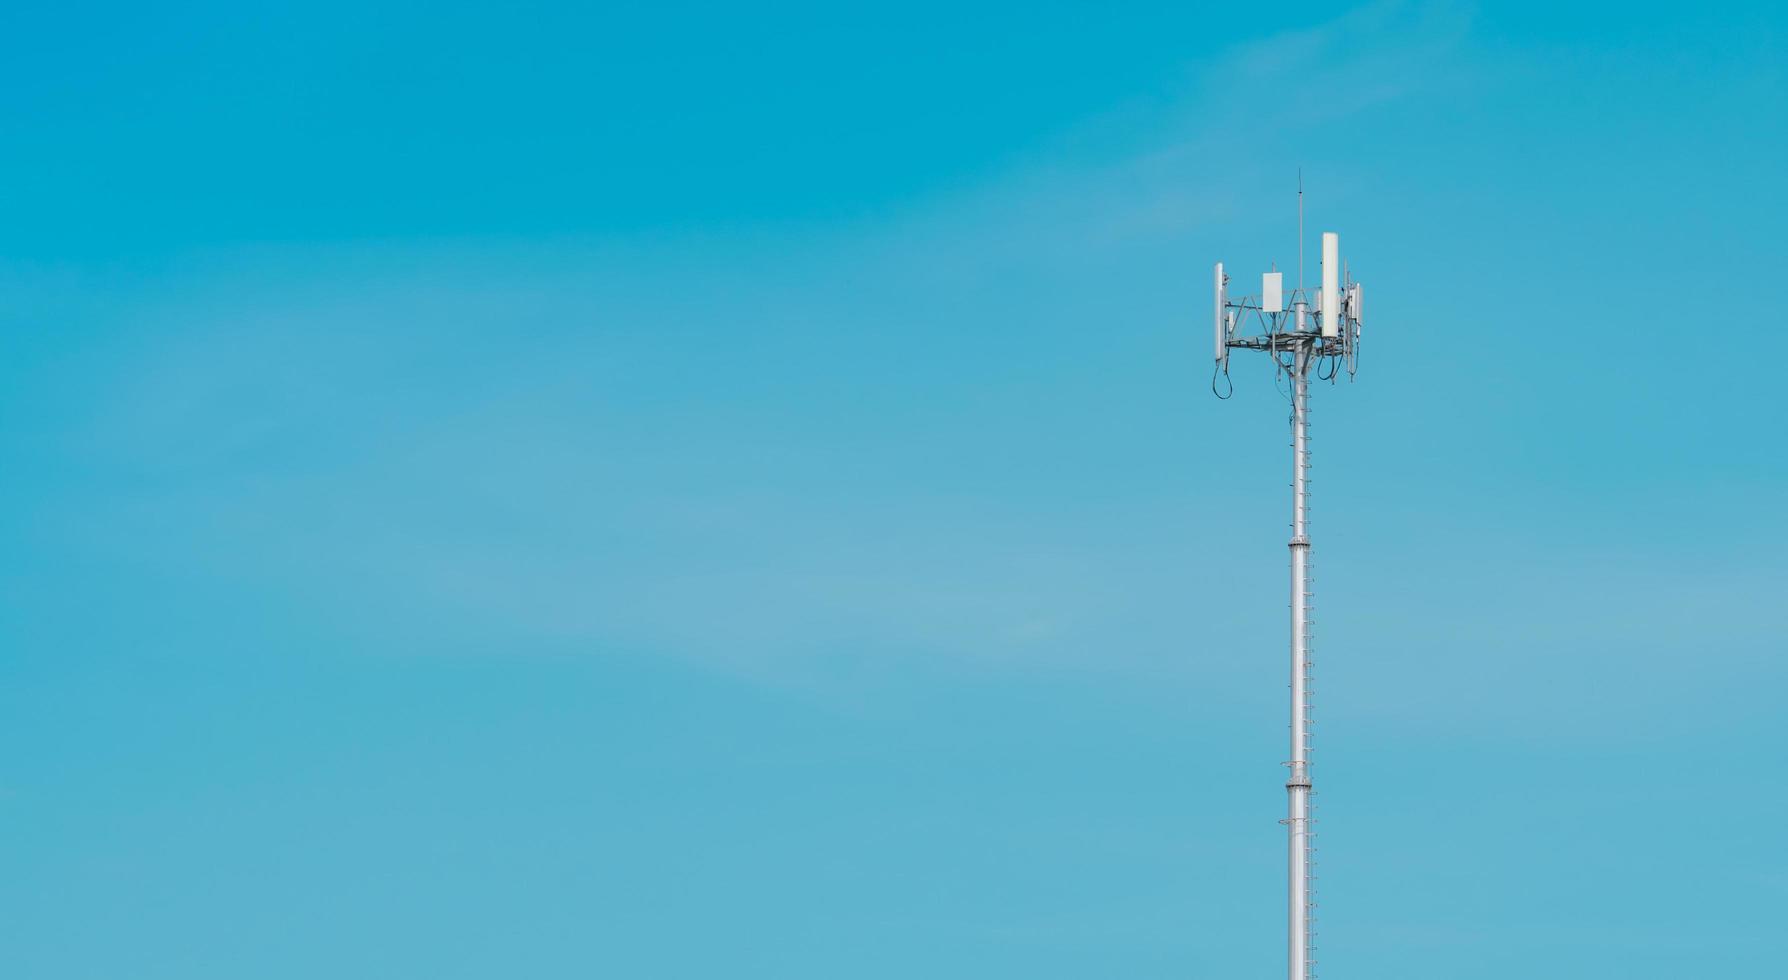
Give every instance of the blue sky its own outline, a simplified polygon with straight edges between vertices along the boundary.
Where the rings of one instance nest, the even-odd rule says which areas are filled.
[[[1232,402],[1208,393],[1208,269],[1296,262],[1295,174],[1304,168],[1310,232],[1334,229],[1371,302],[1359,381],[1313,395],[1323,976],[1673,978],[1766,972],[1788,887],[1772,817],[1788,800],[1768,771],[1782,716],[1785,490],[1768,306],[1781,290],[1788,136],[1783,14],[1764,5],[1282,5],[1274,9],[1042,5],[477,7],[327,3],[10,11],[0,78],[0,955],[14,978],[609,977],[1269,977],[1281,975],[1286,407],[1264,365],[1237,358]]]

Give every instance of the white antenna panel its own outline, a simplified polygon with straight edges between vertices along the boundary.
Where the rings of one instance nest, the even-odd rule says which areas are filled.
[[[1276,272],[1262,274],[1262,312],[1270,314],[1284,312],[1283,281],[1283,273]]]
[[[1215,361],[1223,361],[1226,352],[1225,323],[1224,309],[1225,305],[1225,280],[1223,263],[1217,262],[1214,271],[1214,319],[1215,341]]]
[[[1334,233],[1323,233],[1322,241],[1321,333],[1324,338],[1337,337],[1340,307],[1338,291],[1339,265],[1338,234]]]

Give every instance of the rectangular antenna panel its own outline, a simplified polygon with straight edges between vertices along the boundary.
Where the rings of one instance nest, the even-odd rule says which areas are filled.
[[[1337,233],[1322,233],[1321,335],[1326,338],[1338,337],[1338,328],[1340,307],[1338,291],[1339,266],[1338,239]]]
[[[1223,361],[1226,352],[1225,321],[1224,311],[1225,305],[1225,281],[1223,263],[1217,262],[1214,271],[1214,317],[1215,339],[1215,361]]]
[[[1269,314],[1284,312],[1283,288],[1283,273],[1276,272],[1262,274],[1262,311]]]
[[[1356,324],[1363,323],[1363,286],[1357,282],[1351,287],[1352,291],[1351,314]]]

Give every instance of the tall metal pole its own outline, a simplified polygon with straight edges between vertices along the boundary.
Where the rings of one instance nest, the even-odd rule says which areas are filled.
[[[1307,535],[1308,399],[1308,375],[1312,357],[1309,343],[1299,344],[1293,359],[1293,508],[1290,547],[1291,585],[1291,661],[1290,774],[1288,780],[1288,956],[1290,980],[1306,980],[1309,976],[1310,933],[1309,798],[1311,790],[1308,754],[1308,689],[1309,671],[1308,572],[1310,543]]]
[[[1287,308],[1281,274],[1275,270],[1262,275],[1260,294],[1230,297],[1223,262],[1214,265],[1213,394],[1225,399],[1217,380],[1228,377],[1230,353],[1239,349],[1263,351],[1273,358],[1276,370],[1288,373],[1292,391],[1293,507],[1290,545],[1290,747],[1287,812],[1287,928],[1288,980],[1314,980],[1313,948],[1314,869],[1312,786],[1309,755],[1312,654],[1308,468],[1309,382],[1313,372],[1319,380],[1332,380],[1344,364],[1350,378],[1355,374],[1361,325],[1362,286],[1347,275],[1340,259],[1338,234],[1322,234],[1322,285],[1319,293],[1302,288],[1302,193],[1300,176],[1299,213],[1299,283]],[[1332,367],[1326,374],[1317,367],[1326,357]]]

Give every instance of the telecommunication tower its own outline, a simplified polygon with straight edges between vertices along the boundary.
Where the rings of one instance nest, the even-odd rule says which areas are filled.
[[[1227,381],[1230,351],[1240,349],[1266,352],[1273,360],[1276,374],[1288,378],[1291,392],[1292,510],[1290,549],[1290,746],[1287,818],[1281,822],[1288,828],[1288,975],[1291,980],[1314,978],[1314,804],[1310,767],[1312,656],[1311,543],[1308,531],[1309,380],[1334,381],[1341,370],[1354,377],[1361,329],[1362,289],[1341,264],[1337,234],[1324,232],[1321,237],[1321,286],[1307,291],[1302,282],[1302,189],[1299,194],[1299,282],[1287,297],[1281,271],[1263,273],[1259,295],[1230,297],[1223,263],[1216,263],[1214,276],[1215,356],[1214,392],[1218,376]]]

